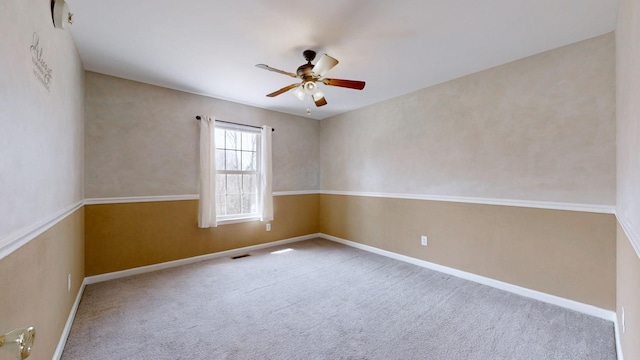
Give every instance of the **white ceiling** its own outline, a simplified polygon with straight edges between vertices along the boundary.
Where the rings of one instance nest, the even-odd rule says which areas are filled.
[[[71,29],[86,70],[297,115],[306,116],[307,103],[302,103],[290,92],[271,99],[264,95],[296,82],[294,78],[256,68],[260,62],[292,73],[304,62],[302,51],[309,48],[318,51],[317,60],[324,52],[341,62],[328,73],[326,77],[367,81],[365,89],[360,91],[322,85],[328,104],[321,108],[312,107],[312,118],[322,119],[531,55],[613,31],[615,27],[617,0],[325,0],[321,1],[253,0],[220,1],[216,0],[67,0],[75,19]]]

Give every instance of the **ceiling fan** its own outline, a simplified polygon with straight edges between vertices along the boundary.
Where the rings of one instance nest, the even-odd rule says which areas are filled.
[[[317,82],[321,82],[326,85],[361,90],[365,87],[365,82],[359,81],[339,79],[323,78],[324,74],[338,64],[338,60],[326,54],[323,54],[314,66],[311,62],[316,58],[316,52],[312,50],[304,50],[303,55],[307,63],[299,66],[295,74],[293,73],[277,69],[264,64],[257,64],[256,67],[286,75],[296,78],[302,79],[301,83],[292,84],[267,95],[267,97],[274,97],[290,90],[295,89],[294,94],[303,102],[307,94],[312,97],[317,107],[323,106],[327,104],[324,94],[319,87]],[[309,108],[306,112],[310,113]]]

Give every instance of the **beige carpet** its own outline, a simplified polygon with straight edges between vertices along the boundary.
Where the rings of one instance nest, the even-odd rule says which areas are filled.
[[[391,259],[321,239],[316,239],[254,252],[250,256],[234,260],[224,258],[87,286],[63,354],[64,359],[329,359],[616,359],[613,323]],[[276,254],[269,253],[285,248],[294,250]]]

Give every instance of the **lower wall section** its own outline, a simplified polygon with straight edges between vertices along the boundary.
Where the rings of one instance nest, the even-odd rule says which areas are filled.
[[[640,259],[631,244],[629,239],[620,225],[618,225],[617,234],[617,304],[618,328],[623,352],[625,359],[640,359],[640,320]],[[623,309],[624,306],[624,325],[622,320]]]
[[[69,314],[84,277],[84,210],[81,208],[0,261],[0,334],[19,327],[34,326],[36,330],[36,340],[29,359],[52,359]],[[0,359],[15,359],[15,355],[0,351]],[[71,274],[71,291],[67,290],[67,274]]]
[[[319,204],[320,232],[330,235],[520,286],[614,311],[616,303],[616,221],[614,215],[568,211],[432,201],[321,194]],[[428,247],[420,246],[420,235],[428,235]]]
[[[221,225],[215,228],[203,229],[197,228],[197,216],[198,200],[127,203],[92,205],[85,205],[86,219],[86,276],[91,276],[207,254],[275,241],[319,232],[318,219],[319,194],[279,196],[274,197],[274,219],[271,232],[266,232],[264,222],[255,221]]]

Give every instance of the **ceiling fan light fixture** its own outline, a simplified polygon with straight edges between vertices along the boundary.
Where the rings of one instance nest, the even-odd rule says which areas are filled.
[[[317,101],[323,98],[325,94],[319,89],[312,95],[314,101]]]
[[[301,85],[301,86],[296,87],[293,93],[300,101],[304,101],[305,97],[306,94]]]
[[[304,82],[302,86],[303,86],[304,93],[308,95],[312,95],[316,93],[318,91],[318,87],[316,83],[313,81],[308,81]]]

